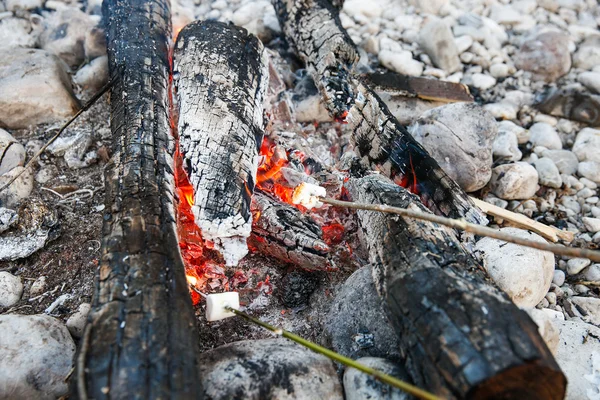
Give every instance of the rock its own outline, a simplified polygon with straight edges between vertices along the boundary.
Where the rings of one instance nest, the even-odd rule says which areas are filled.
[[[572,150],[580,161],[593,161],[600,162],[600,129],[584,128],[578,133],[574,144]]]
[[[91,17],[78,9],[74,7],[66,7],[49,14],[45,21],[46,28],[40,37],[41,48],[61,58],[68,65],[72,68],[74,68],[82,64],[85,58],[84,43],[87,31],[96,25],[95,20]]]
[[[600,162],[590,161],[579,162],[578,168],[578,172],[579,175],[588,179],[596,183],[600,183]]]
[[[389,400],[408,400],[413,398],[406,393],[385,383],[381,382],[370,375],[364,373],[353,368],[347,368],[343,377],[343,383],[346,400],[382,399]],[[382,358],[368,357],[364,357],[357,360],[360,363],[397,378],[403,381],[412,381],[405,369],[400,365]]]
[[[29,293],[30,297],[35,297],[43,293],[45,289],[46,281],[46,276],[42,276],[40,277],[34,281],[30,288]]]
[[[467,192],[475,191],[485,186],[491,177],[492,155],[492,145],[497,132],[497,126],[492,116],[479,106],[473,103],[455,103],[432,109],[422,114],[416,122],[409,128],[412,134],[430,153],[447,173]]]
[[[495,5],[491,7],[490,18],[499,24],[512,26],[518,24],[522,22],[524,17],[522,13],[510,6],[506,5]]]
[[[553,161],[556,166],[561,174],[572,175],[576,173],[578,165],[578,160],[574,153],[570,151],[566,150],[546,150],[541,153],[542,157],[548,158]]]
[[[442,8],[449,3],[449,0],[409,0],[409,3],[413,6],[419,9],[421,13],[430,14],[437,15]]]
[[[529,128],[530,136],[530,142],[535,146],[540,146],[544,147],[548,149],[558,150],[562,149],[562,142],[556,130],[550,125],[546,123],[542,122],[538,122],[533,125]]]
[[[399,339],[385,314],[384,303],[378,295],[373,281],[371,268],[367,266],[355,271],[341,287],[335,297],[328,315],[325,320],[324,331],[329,346],[342,355],[355,359],[366,356],[387,358],[397,362],[401,360]]]
[[[107,54],[107,49],[106,38],[105,33],[103,29],[99,27],[95,27],[90,30],[86,32],[85,36],[84,45],[84,51],[86,59],[92,60],[98,57],[103,56]]]
[[[0,207],[0,233],[1,233],[7,230],[18,221],[18,216],[15,210],[2,207]]]
[[[0,176],[18,166],[23,166],[24,164],[26,154],[25,149],[15,138],[6,131],[0,128]]]
[[[528,248],[486,237],[478,241],[475,248],[483,254],[484,266],[492,279],[498,286],[510,296],[518,307],[534,307],[543,299],[550,287],[554,274],[554,255],[549,252]],[[516,228],[501,228],[499,231],[519,237],[544,243],[547,243],[543,238],[536,234]]]
[[[41,50],[15,48],[0,59],[0,126],[11,129],[25,128],[31,125],[56,122],[73,115],[80,106],[71,89],[69,76],[66,72],[66,67],[56,56]]]
[[[494,158],[509,161],[518,161],[522,158],[522,154],[518,147],[518,141],[517,137],[515,133],[511,131],[503,130],[504,131],[499,131],[494,141],[492,149]]]
[[[595,325],[600,325],[600,299],[591,297],[587,297],[573,296],[569,300],[576,305],[583,316],[584,321],[591,323]]]
[[[271,40],[273,34],[281,31],[273,8],[270,2],[265,0],[260,0],[256,1],[247,2],[237,9],[232,16],[232,20],[236,25],[241,26],[248,30],[251,33],[255,35],[265,43]]]
[[[18,47],[35,47],[37,36],[35,31],[33,31],[31,22],[23,18],[9,17],[0,20],[0,48],[8,49]]]
[[[534,308],[527,308],[523,310],[526,311],[538,327],[538,331],[546,344],[552,353],[555,354],[558,348],[559,340],[559,331],[553,321],[555,318],[550,317],[547,313],[542,310]]]
[[[583,217],[582,220],[587,231],[590,232],[595,233],[600,231],[600,218]]]
[[[595,282],[600,282],[600,264],[593,264],[588,267],[584,272],[584,277],[586,281]]]
[[[573,258],[567,261],[567,271],[569,275],[576,275],[580,273],[583,269],[590,265],[590,260],[582,258]]]
[[[504,132],[504,131],[513,133],[517,138],[518,144],[524,144],[528,142],[530,136],[529,131],[517,125],[511,121],[500,121],[498,124],[498,132]]]
[[[462,67],[461,63],[458,57],[458,51],[451,31],[447,24],[442,20],[433,16],[420,30],[419,45],[431,59],[435,66],[442,69],[448,73],[452,73],[458,70]]]
[[[352,16],[356,16],[358,15],[370,18],[376,18],[382,16],[383,9],[379,3],[375,1],[368,3],[361,0],[348,0],[344,2],[343,9],[345,12]]]
[[[512,74],[516,73],[515,68],[503,63],[495,63],[490,66],[489,71],[491,75],[495,78],[505,78]]]
[[[550,158],[542,157],[533,163],[538,173],[539,181],[540,184],[546,186],[554,188],[560,188],[563,182],[558,169],[554,163]]]
[[[66,322],[66,326],[69,331],[73,337],[78,338],[82,336],[85,326],[87,322],[87,318],[91,308],[91,305],[88,303],[82,303],[78,308],[76,312],[70,316]]]
[[[553,276],[553,283],[557,285],[557,286],[561,286],[564,284],[565,280],[565,275],[564,271],[560,270],[555,270]]]
[[[560,77],[566,74],[571,69],[571,59],[569,49],[569,36],[560,32],[550,31],[539,34],[533,38],[524,42],[514,58],[516,67],[534,73],[534,77],[550,82],[554,82]]]
[[[570,320],[568,321],[554,321],[560,332],[560,336],[559,345],[555,357],[557,362],[566,376],[568,381],[567,389],[566,400],[571,400],[590,399],[587,393],[597,393],[600,379],[600,329],[592,325],[576,320]]]
[[[465,35],[458,37],[455,39],[455,43],[458,53],[460,54],[468,50],[474,42],[472,37],[468,35]]]
[[[22,200],[28,198],[33,189],[33,176],[30,168],[26,169],[23,167],[19,166],[14,168],[10,171],[0,176],[0,188],[6,184],[21,172],[19,177],[6,189],[0,192],[0,206],[12,208],[16,208]]]
[[[5,0],[4,3],[7,11],[30,10],[37,8],[41,8],[43,5],[43,0]]]
[[[591,36],[582,43],[580,45],[573,57],[573,65],[578,68],[585,70],[591,70],[596,66],[600,65],[600,36]]]
[[[15,276],[3,270],[0,274],[0,307],[10,307],[17,303],[20,299],[23,291],[23,285],[20,277]]]
[[[95,91],[102,88],[109,80],[108,65],[108,56],[102,56],[92,60],[91,62],[80,69],[73,78],[73,82],[84,90]]]
[[[591,91],[596,93],[600,93],[600,72],[583,72],[578,75],[578,81],[586,87]]]
[[[329,359],[285,339],[265,339],[233,342],[200,355],[199,374],[204,392],[204,397],[216,400],[222,400],[242,397],[250,400],[273,399],[316,399],[343,400],[342,388],[333,364]]]
[[[292,271],[284,276],[281,285],[281,297],[284,305],[289,308],[295,308],[305,306],[308,302],[310,296],[314,291],[318,285],[318,281],[315,277],[313,273],[302,271]]]
[[[490,113],[494,118],[508,120],[512,119],[516,119],[518,110],[515,105],[505,102],[500,102],[496,103],[490,103],[483,105],[484,109]]]
[[[378,57],[379,61],[384,67],[401,74],[413,76],[421,76],[423,71],[424,65],[420,62],[413,59],[411,52],[405,50],[395,51],[384,49],[379,51]]]
[[[471,85],[478,89],[482,90],[486,90],[492,87],[496,84],[496,79],[495,79],[491,76],[480,73],[476,73],[471,76]]]
[[[66,379],[72,367],[76,347],[67,329],[61,321],[46,315],[0,315],[0,368],[3,372],[0,376],[0,398],[23,399],[55,399],[68,394],[68,385]]]
[[[518,162],[511,164],[506,164],[495,167],[492,171],[492,177],[490,183],[491,191],[498,197],[507,200],[517,200],[528,199],[534,196],[538,188],[538,174],[535,168],[524,162]]]

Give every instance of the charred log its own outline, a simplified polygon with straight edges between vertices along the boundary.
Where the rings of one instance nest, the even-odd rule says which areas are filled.
[[[374,269],[376,287],[386,302],[389,316],[399,335],[403,352],[406,356],[407,368],[415,383],[445,398],[486,399],[562,399],[565,392],[566,380],[538,332],[537,327],[524,311],[517,308],[508,297],[493,285],[473,258],[464,251],[452,231],[431,223],[413,220],[395,215],[366,211],[358,211],[358,216]],[[380,176],[373,175],[349,182],[350,192],[354,200],[364,203],[386,204],[398,207],[424,209],[416,196]]]
[[[339,12],[332,3],[340,7],[343,2],[326,0],[271,0],[276,12],[286,38],[296,49],[316,84],[322,94],[326,107],[332,116],[338,120],[344,120],[354,100],[354,92],[348,81],[351,72],[358,59],[358,53],[354,44],[341,24],[339,17]]]
[[[600,96],[580,91],[574,88],[566,89],[551,89],[540,95],[541,101],[535,106],[541,111],[546,114],[578,121],[594,126],[600,126]]]
[[[213,21],[189,23],[179,34],[174,53],[174,78],[179,115],[178,127],[180,148],[184,161],[184,166],[194,190],[194,204],[191,208],[204,239],[212,241],[223,256],[227,265],[235,265],[247,252],[246,238],[250,235],[252,220],[250,206],[256,178],[259,150],[264,132],[263,111],[263,102],[268,84],[268,64],[263,46],[259,40],[242,28]]]
[[[285,203],[280,202],[266,194],[256,192],[253,197],[252,209],[256,219],[253,225],[252,234],[248,241],[249,246],[262,254],[273,257],[287,263],[291,263],[307,270],[327,270],[333,268],[330,258],[330,248],[323,240],[323,233],[319,225],[307,215],[305,215],[296,208]]]
[[[485,223],[485,216],[474,204],[463,190],[443,171],[441,167],[395,118],[381,99],[372,90],[357,79],[351,79],[360,94],[348,118],[354,144],[358,154],[370,167],[381,171],[399,185],[408,189],[413,193],[418,193],[426,206],[436,213],[453,218],[465,218],[468,222]]]
[[[197,356],[198,334],[176,236],[172,177],[174,143],[170,134],[168,94],[169,76],[168,41],[170,37],[170,13],[168,0],[105,0],[103,7],[107,28],[109,67],[114,82],[111,94],[111,127],[114,143],[114,155],[106,170],[106,211],[103,232],[101,263],[98,270],[92,308],[77,361],[75,396],[80,398],[109,399],[183,399],[198,398],[202,392],[198,378]]]

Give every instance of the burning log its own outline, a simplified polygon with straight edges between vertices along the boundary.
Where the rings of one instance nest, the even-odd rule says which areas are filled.
[[[252,194],[254,190],[258,161],[258,152],[263,138],[263,102],[268,83],[268,64],[263,46],[259,40],[242,28],[213,21],[191,23],[179,33],[174,53],[174,79],[179,116],[178,124],[180,147],[184,160],[184,166],[194,190],[194,204],[192,208],[196,224],[200,227],[204,239],[214,242],[215,248],[221,252],[227,265],[236,265],[247,253],[246,238],[250,235],[252,220],[250,208]]]
[[[298,266],[308,270],[323,270],[334,269],[329,256],[330,248],[323,240],[323,233],[321,228],[316,222],[293,206],[280,202],[270,196],[257,191],[253,196],[252,209],[255,220],[250,238],[248,242],[250,247],[254,248],[261,253]]]
[[[407,360],[407,368],[416,384],[446,398],[491,399],[563,399],[566,386],[566,380],[542,339],[534,322],[490,282],[482,268],[463,249],[452,231],[434,224],[371,211],[357,211],[358,216],[374,269],[376,287],[386,302],[390,319],[398,331]],[[424,210],[417,197],[377,174],[363,178],[351,180],[348,185],[353,199],[363,203],[386,204],[398,207]]]
[[[454,218],[464,217],[471,223],[485,223],[485,216],[477,208],[462,189],[444,172],[438,164],[395,118],[381,99],[366,85],[351,74],[357,59],[356,47],[339,21],[339,11],[326,0],[272,0],[286,39],[294,45],[320,89],[328,110],[337,120],[348,120],[353,133],[352,138],[358,153],[371,168],[380,170],[397,183],[419,193],[427,206],[437,213]]]
[[[105,0],[103,7],[107,28],[109,66],[114,83],[111,95],[111,127],[114,140],[114,156],[106,170],[106,212],[104,220],[101,263],[98,270],[92,310],[83,337],[77,365],[75,394],[80,399],[155,398],[187,399],[198,397],[201,390],[198,378],[197,357],[198,334],[175,231],[173,197],[172,155],[174,144],[170,134],[168,94],[170,69],[169,64],[170,13],[168,0]]]
[[[346,31],[342,26],[339,17],[339,11],[334,6],[341,7],[344,1],[316,0],[271,0],[276,12],[286,38],[296,49],[321,92],[327,109],[334,118],[343,121],[354,101],[354,92],[348,81],[349,76],[359,57],[355,46]]]

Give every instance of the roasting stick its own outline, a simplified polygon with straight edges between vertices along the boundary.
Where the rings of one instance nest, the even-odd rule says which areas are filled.
[[[239,310],[239,294],[236,292],[229,292],[206,294],[197,289],[194,285],[190,284],[190,288],[201,296],[206,300],[206,316],[208,321],[215,321],[235,316],[239,316],[276,334],[284,337],[333,360],[368,374],[383,382],[395,387],[412,395],[420,399],[427,400],[441,400],[441,398],[435,395],[380,371],[364,365],[358,362],[303,338],[288,331],[278,328],[251,316]]]
[[[481,236],[489,237],[503,241],[554,253],[558,255],[577,258],[586,258],[596,262],[600,262],[600,251],[596,251],[588,249],[573,248],[555,244],[538,242],[518,237],[487,227],[469,223],[461,219],[452,219],[432,214],[378,204],[367,204],[337,200],[332,198],[322,197],[317,197],[317,201],[339,207],[343,207],[362,210],[383,212],[401,215],[407,217],[431,222],[472,233]]]

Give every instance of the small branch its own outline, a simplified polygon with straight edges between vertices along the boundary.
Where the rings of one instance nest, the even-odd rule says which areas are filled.
[[[463,220],[457,220],[426,213],[384,205],[372,204],[366,204],[336,200],[331,198],[322,198],[321,196],[320,201],[334,206],[363,210],[383,212],[401,215],[406,217],[424,220],[475,234],[480,236],[489,237],[511,243],[544,251],[548,251],[558,255],[579,258],[586,258],[596,262],[600,262],[600,251],[596,251],[588,249],[573,248],[549,243],[543,243],[521,238],[486,227],[469,223]]]
[[[70,125],[73,122],[83,113],[91,108],[91,106],[95,104],[97,100],[101,98],[113,85],[113,79],[106,83],[104,87],[91,98],[74,116],[70,118],[48,142],[26,163],[23,170],[9,180],[4,186],[0,187],[0,192],[1,192],[8,188],[14,181],[20,177],[22,173],[30,167],[39,157]]]

